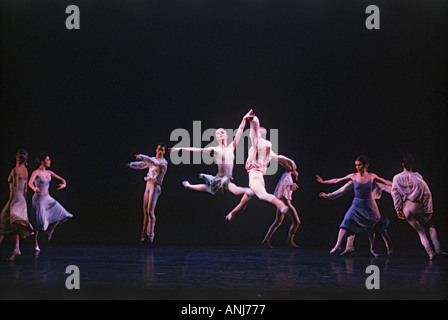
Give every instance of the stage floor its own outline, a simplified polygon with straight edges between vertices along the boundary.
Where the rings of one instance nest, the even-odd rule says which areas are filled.
[[[44,246],[39,254],[35,254],[30,247],[22,248],[22,255],[14,262],[5,262],[12,248],[4,245],[0,249],[0,299],[146,299],[171,300],[267,300],[327,299],[448,299],[448,257],[439,256],[432,261],[428,260],[422,248],[399,249],[390,257],[372,258],[366,248],[359,248],[348,257],[330,256],[328,252],[330,248],[304,248],[294,249],[283,247],[274,248],[235,246],[204,247],[170,246],[141,247],[135,246]],[[365,272],[368,265],[376,265],[379,269],[379,289],[366,289],[366,279],[371,275]],[[72,264],[79,268],[79,289],[67,290],[66,279],[72,282],[74,274],[66,273],[66,268]]]

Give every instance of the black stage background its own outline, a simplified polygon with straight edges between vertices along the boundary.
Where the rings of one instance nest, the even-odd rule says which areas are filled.
[[[302,222],[295,239],[302,246],[331,246],[336,239],[339,224],[351,201],[351,194],[331,202],[318,199],[317,192],[335,190],[338,186],[320,186],[315,180],[316,173],[328,178],[339,177],[354,171],[354,159],[362,153],[372,161],[371,171],[387,179],[400,172],[402,155],[408,151],[415,155],[418,170],[432,189],[435,212],[433,220],[438,228],[442,245],[448,246],[447,157],[447,100],[448,4],[444,1],[225,1],[116,1],[28,1],[2,0],[1,5],[1,92],[0,201],[5,204],[8,198],[7,176],[14,165],[15,151],[22,146],[30,151],[29,172],[37,168],[34,158],[38,152],[47,151],[53,161],[51,169],[67,179],[67,189],[56,192],[57,183],[53,183],[51,195],[76,216],[56,231],[53,241],[62,244],[136,244],[140,232],[142,197],[146,172],[133,171],[124,167],[138,153],[154,154],[155,144],[161,140],[171,146],[170,135],[176,127],[192,131],[193,121],[200,120],[203,128],[236,128],[247,111],[252,107],[266,128],[279,130],[279,153],[294,159],[298,165],[300,190],[295,193],[293,201]],[[197,173],[216,173],[213,165],[174,165],[170,164],[157,207],[156,243],[166,245],[258,245],[274,217],[274,206],[253,199],[247,211],[230,224],[223,218],[239,199],[229,194],[216,196],[186,190],[180,185],[183,179],[198,183]],[[396,247],[420,246],[417,234],[395,216],[390,195],[385,195],[379,202],[380,210],[392,220],[389,231]],[[365,9],[372,3],[380,8],[381,30],[367,30]],[[80,8],[81,30],[67,30],[65,7],[73,4]],[[235,183],[244,186],[249,182],[243,165],[237,164],[234,170]],[[285,243],[289,223],[285,223],[272,240],[275,246]],[[281,173],[266,177],[266,188],[272,192]],[[367,244],[365,237],[360,236],[357,245]],[[32,191],[27,195],[31,204]]]

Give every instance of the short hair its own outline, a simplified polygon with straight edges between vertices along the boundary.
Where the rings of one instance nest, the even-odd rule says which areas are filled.
[[[158,142],[160,143],[157,143],[156,148],[159,146],[161,146],[165,148],[166,151],[167,149],[168,148],[166,144],[162,142]]]
[[[415,164],[414,157],[409,153],[404,155],[402,163],[404,168],[406,168],[408,170],[412,170],[414,168]]]

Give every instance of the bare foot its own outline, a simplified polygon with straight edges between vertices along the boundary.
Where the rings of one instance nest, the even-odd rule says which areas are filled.
[[[272,245],[270,244],[270,240],[265,239],[262,241],[262,245],[265,247],[270,248],[268,249],[273,249]]]
[[[335,246],[334,248],[330,250],[330,254],[332,254],[336,252],[336,251],[341,249],[341,247],[339,246]]]
[[[20,250],[15,249],[12,254],[7,260],[7,261],[12,262],[14,262],[16,259],[16,257],[21,255],[21,254]]]
[[[353,248],[347,248],[339,255],[343,256],[346,255],[355,251],[355,249]]]

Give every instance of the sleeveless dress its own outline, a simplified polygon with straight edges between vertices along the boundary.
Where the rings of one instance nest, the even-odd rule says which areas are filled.
[[[35,182],[36,186],[42,191],[39,193],[34,193],[32,200],[32,221],[33,225],[37,230],[42,231],[46,231],[49,225],[56,222],[63,223],[74,216],[70,213],[61,205],[54,199],[49,195],[49,187],[51,179],[51,175],[49,178],[45,178],[39,175]]]
[[[26,199],[23,195],[27,181],[28,180],[20,177],[18,179],[17,188],[14,188],[11,181],[10,186],[10,191],[12,195],[11,199],[7,203],[3,209],[0,216],[0,234],[7,234],[18,233],[20,238],[25,238],[33,234],[34,234],[33,229],[28,220],[27,207]]]
[[[372,179],[365,183],[360,183],[354,178],[354,190],[355,196],[351,206],[346,213],[342,222],[340,228],[346,229],[349,234],[356,234],[371,231],[375,231],[384,232],[389,223],[388,217],[381,217],[378,207],[372,195]]]

